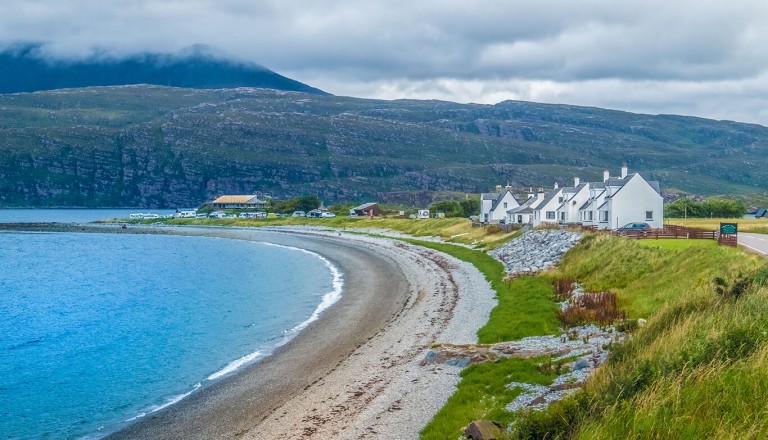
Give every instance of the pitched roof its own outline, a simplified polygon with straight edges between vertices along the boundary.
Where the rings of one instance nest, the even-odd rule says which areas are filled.
[[[506,189],[498,193],[497,197],[494,201],[490,210],[493,211],[497,208],[499,204],[506,194],[507,192],[511,195],[513,200],[519,205],[519,203],[512,192],[510,190]]]
[[[555,190],[546,193],[542,201],[535,207],[533,208],[537,210],[541,209],[560,193],[560,190]]]
[[[515,208],[511,209],[506,212],[509,214],[532,214],[533,212],[532,208],[528,205],[522,205]]]
[[[366,203],[354,208],[351,209],[355,211],[361,210],[364,210],[379,204],[373,202],[369,202],[371,203]]]
[[[244,204],[254,200],[254,203],[259,201],[256,195],[223,195],[214,200],[212,203],[219,204]]]

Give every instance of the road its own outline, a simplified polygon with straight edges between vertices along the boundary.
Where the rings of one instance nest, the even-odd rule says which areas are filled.
[[[763,234],[745,233],[738,232],[738,244],[745,247],[746,249],[757,253],[765,257],[768,257],[768,235]]]

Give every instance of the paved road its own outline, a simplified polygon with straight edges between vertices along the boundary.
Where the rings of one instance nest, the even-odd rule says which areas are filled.
[[[763,234],[745,233],[740,232],[738,235],[738,244],[743,246],[747,249],[763,256],[768,256],[768,235]]]

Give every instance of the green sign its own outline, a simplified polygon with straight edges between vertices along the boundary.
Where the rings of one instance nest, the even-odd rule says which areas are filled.
[[[733,235],[737,234],[738,224],[736,223],[720,223],[720,234],[728,234]]]

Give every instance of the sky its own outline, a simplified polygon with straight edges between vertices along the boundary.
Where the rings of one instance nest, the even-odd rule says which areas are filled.
[[[761,0],[699,1],[679,0],[485,0],[386,0],[0,0],[0,50],[25,42],[43,43],[41,54],[56,59],[80,59],[98,54],[119,57],[145,52],[176,52],[202,43],[236,59],[258,63],[278,73],[337,95],[383,99],[431,99],[492,104],[509,99],[600,107],[642,113],[687,115],[768,125],[768,2]]]

